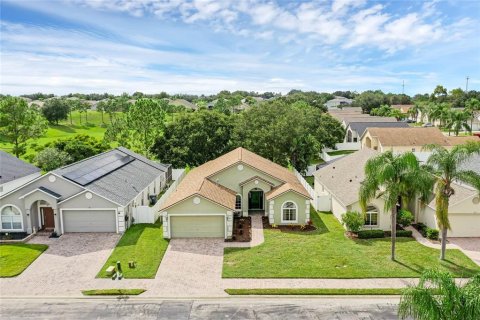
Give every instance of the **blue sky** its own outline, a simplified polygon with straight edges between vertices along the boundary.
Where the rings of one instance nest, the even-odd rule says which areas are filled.
[[[107,92],[116,93],[141,91],[148,93],[158,92],[208,94],[224,90],[241,90],[287,92],[292,89],[324,91],[380,89],[389,92],[401,93],[404,80],[406,94],[431,92],[438,83],[450,88],[465,87],[465,76],[470,76],[469,89],[480,90],[480,3],[474,0],[458,1],[425,1],[305,0],[301,1],[241,0],[59,0],[53,1],[1,0],[0,64],[2,93],[15,94],[42,92],[61,94],[72,92]]]

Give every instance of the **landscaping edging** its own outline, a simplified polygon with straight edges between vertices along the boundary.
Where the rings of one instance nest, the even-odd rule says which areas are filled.
[[[10,240],[0,240],[0,244],[10,244],[21,243],[25,243],[32,239],[36,234],[37,233],[33,233],[29,235],[22,239]]]
[[[266,289],[225,289],[225,292],[230,295],[401,295],[404,289],[394,288],[375,288],[353,289],[342,289],[320,288],[268,288]]]

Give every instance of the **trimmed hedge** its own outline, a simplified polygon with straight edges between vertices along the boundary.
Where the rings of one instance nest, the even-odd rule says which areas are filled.
[[[429,239],[434,240],[438,240],[439,236],[439,230],[430,228],[427,228],[426,233],[426,237]]]
[[[380,238],[384,238],[385,236],[385,232],[382,230],[362,230],[357,233],[359,239],[363,239]]]
[[[390,231],[376,230],[362,230],[357,233],[358,237],[358,238],[362,239],[381,238],[388,237],[392,236]],[[412,231],[408,230],[397,230],[396,235],[398,237],[412,237]]]

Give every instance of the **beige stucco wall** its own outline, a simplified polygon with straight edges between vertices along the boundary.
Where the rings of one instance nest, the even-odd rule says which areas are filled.
[[[391,229],[391,211],[385,211],[384,206],[384,202],[381,198],[377,198],[370,201],[369,204],[375,206],[378,210],[379,211],[378,218],[378,224],[375,228],[375,226],[366,226],[363,228],[368,229],[379,229],[387,231]],[[350,206],[349,210],[353,211],[362,212],[361,206],[359,202],[356,202]]]
[[[361,148],[367,148],[367,140],[370,139],[371,143],[371,144],[370,148],[372,149],[381,151],[380,148],[378,141],[378,139],[374,137],[372,137],[371,133],[367,130],[363,136],[361,140]]]
[[[224,186],[241,194],[241,188],[239,184],[255,176],[258,176],[272,183],[276,186],[282,183],[279,180],[271,177],[243,163],[241,163],[243,166],[243,170],[239,170],[237,164],[210,177],[211,180],[220,184]]]
[[[297,214],[298,220],[295,224],[299,224],[303,225],[308,223],[310,206],[310,201],[306,198],[293,191],[289,191],[277,197],[272,200],[268,201],[268,205],[269,215],[271,215],[273,210],[273,223],[278,225],[287,224],[293,224],[291,223],[282,223],[282,207],[285,202],[289,201],[293,201],[297,206]]]
[[[200,204],[194,204],[193,200],[197,197],[190,197],[178,203],[171,207],[166,209],[167,214],[202,214],[221,213],[225,213],[229,210],[204,198],[198,197],[200,200]]]
[[[91,199],[85,198],[88,191],[77,195],[59,204],[59,208],[63,209],[64,208],[110,208],[115,209],[119,206],[112,202],[93,193]]]

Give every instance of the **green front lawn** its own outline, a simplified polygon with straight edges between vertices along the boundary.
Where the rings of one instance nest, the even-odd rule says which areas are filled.
[[[305,176],[304,178],[307,182],[308,183],[312,186],[310,187],[314,187],[314,176]]]
[[[380,288],[358,289],[341,289],[319,288],[276,288],[272,289],[266,288],[268,289],[225,289],[225,292],[230,295],[398,295],[402,294],[403,289],[389,288]]]
[[[4,244],[0,245],[0,277],[12,277],[16,276],[20,274],[37,258],[49,247],[47,245],[37,244],[25,244],[21,243],[19,244]]]
[[[105,264],[99,272],[97,277],[104,278],[110,278],[104,271],[111,265],[116,266],[117,261],[121,262],[123,274],[124,278],[154,278],[168,245],[168,240],[163,239],[163,229],[161,223],[158,222],[154,224],[135,224],[128,229],[122,237],[111,255]],[[129,260],[136,262],[136,268],[129,268],[128,264]]]
[[[331,156],[344,155],[353,153],[357,150],[335,150],[337,151],[332,151],[326,153]]]
[[[457,277],[470,277],[476,273],[480,272],[480,268],[460,251],[455,249],[447,250],[447,261],[439,261],[439,250],[426,247],[411,238],[397,238],[397,262],[390,261],[390,253],[391,243],[389,238],[383,239],[352,240],[344,236],[344,230],[339,222],[331,213],[317,213],[312,211],[312,219],[318,230],[311,232],[284,232],[274,229],[264,229],[265,242],[261,245],[253,248],[225,248],[223,271],[223,277],[228,278],[379,278],[402,277],[419,277],[423,270],[433,268],[450,272]]]
[[[93,290],[86,290],[82,291],[82,294],[86,296],[112,296],[127,295],[139,295],[147,290],[141,289],[95,289]]]

